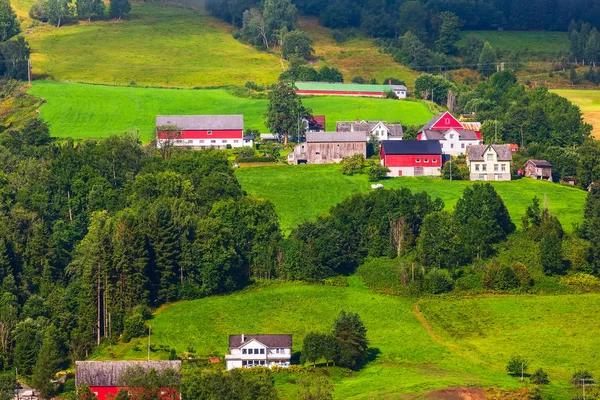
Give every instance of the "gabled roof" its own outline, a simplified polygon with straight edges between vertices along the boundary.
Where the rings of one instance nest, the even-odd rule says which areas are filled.
[[[121,377],[129,367],[141,366],[146,371],[153,369],[157,371],[162,371],[169,368],[181,371],[181,361],[175,361],[76,361],[76,366],[75,385],[79,386],[85,383],[90,386],[109,387],[115,387],[119,386],[119,381]]]
[[[442,112],[435,116],[426,124],[422,127],[421,131],[428,130],[447,130],[451,128],[458,129],[463,129],[463,126],[450,112],[446,111],[447,112]]]
[[[512,161],[512,154],[510,150],[510,146],[507,144],[496,144],[494,145],[472,145],[467,147],[467,159],[470,161],[484,161],[484,154],[490,147],[497,153],[499,161]]]
[[[542,168],[547,167],[552,167],[552,164],[545,160],[537,160],[531,159],[527,161],[527,163],[531,163],[536,167]]]
[[[385,140],[380,143],[386,155],[398,155],[421,154],[441,155],[442,152],[440,142],[436,140]]]
[[[185,116],[156,116],[156,126],[170,125],[174,125],[183,130],[239,130],[244,128],[244,119],[243,115],[189,115]]]
[[[229,335],[229,348],[238,348],[251,341],[255,340],[263,344],[269,348],[292,348],[292,334],[257,334],[253,335],[244,335],[244,340],[242,343],[242,335]]]
[[[430,130],[420,131],[425,134],[428,140],[446,140],[445,134],[451,130],[456,131],[459,135],[459,140],[480,140],[480,138],[475,131],[471,130],[459,129],[450,129],[445,131],[439,130]]]
[[[306,143],[317,142],[367,142],[367,133],[363,131],[364,132],[306,132]]]
[[[381,123],[388,129],[390,136],[399,137],[403,137],[403,128],[400,123],[396,124],[389,124],[383,121],[368,121],[348,122],[342,121],[336,123],[336,131],[341,132],[365,131],[370,133],[374,130],[377,125]]]

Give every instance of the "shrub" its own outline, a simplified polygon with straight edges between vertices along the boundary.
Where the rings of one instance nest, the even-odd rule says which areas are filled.
[[[342,43],[346,41],[351,38],[352,35],[347,31],[336,30],[332,30],[332,37],[334,41],[338,43]]]
[[[506,368],[508,374],[515,376],[520,376],[526,373],[528,365],[527,361],[523,357],[514,355],[509,361]]]
[[[175,349],[171,349],[169,353],[169,355],[168,359],[171,360],[178,360],[177,354]]]
[[[379,181],[387,177],[387,174],[390,173],[390,169],[384,166],[379,163],[372,163],[369,169],[368,173],[370,182],[374,182]]]
[[[538,368],[532,375],[530,379],[532,383],[540,385],[544,384],[548,384],[549,382],[548,374],[541,368]]]
[[[560,278],[560,283],[564,284],[568,286],[575,287],[585,292],[596,291],[600,290],[600,279],[594,276],[588,274],[582,273],[578,273],[573,275]]]
[[[133,338],[142,336],[146,334],[147,330],[143,316],[137,313],[131,315],[125,320],[123,338],[123,342],[128,342]]]
[[[342,174],[347,175],[353,175],[362,171],[364,162],[364,156],[362,153],[358,153],[351,156],[347,156],[342,159],[341,166],[341,170]]]
[[[352,78],[351,82],[357,84],[365,84],[366,82],[366,80],[360,76],[356,76]]]
[[[398,99],[398,98],[394,91],[390,90],[388,90],[384,92],[384,98],[391,99]]]
[[[243,146],[245,147],[241,147],[238,151],[239,156],[243,158],[249,158],[254,157],[255,153],[254,148],[253,148],[249,146]]]
[[[572,384],[576,385],[580,385],[582,384],[582,380],[593,380],[593,378],[592,374],[587,371],[583,370],[579,370],[574,373],[570,381]]]
[[[261,157],[238,157],[236,160],[237,163],[261,163],[276,162],[275,158],[271,156],[265,156]]]
[[[448,271],[444,269],[433,269],[427,273],[425,277],[425,281],[424,285],[427,292],[433,294],[439,294],[448,292],[452,290],[453,286],[453,281]]]

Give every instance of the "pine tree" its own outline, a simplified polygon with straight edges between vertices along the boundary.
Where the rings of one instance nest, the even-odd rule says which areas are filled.
[[[436,42],[436,46],[439,51],[445,54],[456,54],[456,44],[460,39],[460,29],[462,24],[459,18],[452,12],[443,12],[438,15],[442,22],[439,31],[438,38]]]
[[[348,368],[354,368],[366,357],[368,350],[368,340],[366,336],[366,329],[360,317],[357,313],[348,313],[342,310],[334,322],[333,335],[339,342],[339,351],[336,363],[340,366]]]
[[[128,16],[128,15],[131,10],[131,5],[129,0],[110,0],[109,13],[110,17],[116,19],[120,20]]]
[[[14,36],[20,33],[20,25],[17,19],[16,14],[12,8],[10,4],[9,0],[0,0],[0,43],[8,40]]]
[[[64,359],[61,343],[59,342],[60,334],[58,330],[54,325],[50,325],[46,329],[36,364],[33,370],[33,385],[40,393],[41,399],[47,399],[51,398],[54,392],[54,385],[51,381],[54,377]]]

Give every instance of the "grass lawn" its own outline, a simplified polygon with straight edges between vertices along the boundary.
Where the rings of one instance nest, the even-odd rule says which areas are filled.
[[[564,89],[551,90],[557,94],[566,98],[575,104],[579,106],[583,114],[585,121],[591,124],[594,128],[592,134],[596,139],[600,139],[600,90],[586,89],[588,90]]]
[[[493,31],[464,31],[461,33],[462,41],[470,35],[478,36],[483,40],[489,42],[495,49],[505,53],[516,51],[520,53],[522,58],[529,59],[535,59],[548,57],[556,55],[559,51],[568,50],[569,44],[567,32],[539,31]]]
[[[263,116],[269,100],[234,97],[225,89],[205,89],[197,90],[121,87],[41,81],[36,81],[28,93],[45,99],[46,103],[40,109],[41,117],[50,124],[52,135],[58,137],[89,138],[100,138],[122,133],[128,129],[137,128],[146,143],[152,138],[156,115],[183,114],[244,114],[246,128],[251,128],[266,132]],[[433,115],[423,102],[365,98],[327,97],[303,97],[303,103],[312,109],[314,113],[326,115],[328,130],[335,130],[335,121],[360,119],[399,121],[406,125],[426,123]]]
[[[294,337],[294,351],[301,351],[303,337],[310,331],[329,332],[334,318],[342,309],[359,313],[366,325],[371,347],[379,351],[376,359],[359,372],[336,382],[334,396],[340,399],[377,398],[397,398],[399,394],[416,393],[452,386],[495,386],[514,389],[519,386],[517,379],[507,376],[504,370],[506,359],[515,353],[523,354],[532,360],[532,367],[543,366],[550,374],[552,392],[560,394],[555,398],[570,398],[559,379],[567,377],[575,367],[585,367],[596,373],[599,342],[594,340],[595,324],[592,311],[600,305],[600,295],[549,297],[506,297],[456,300],[440,298],[420,304],[424,314],[432,319],[433,333],[428,333],[413,311],[414,300],[369,292],[357,277],[349,277],[350,287],[337,287],[296,283],[271,284],[229,295],[177,303],[161,308],[150,322],[152,326],[152,342],[158,349],[151,354],[152,358],[167,358],[167,352],[158,350],[160,345],[175,348],[179,355],[192,346],[200,357],[213,354],[222,356],[227,350],[227,335],[235,333],[292,333]],[[126,344],[102,348],[92,356],[96,359],[144,359],[146,338],[140,338]],[[494,348],[484,346],[471,348],[470,337],[493,344]],[[543,343],[564,344],[565,353]],[[454,317],[452,323],[439,316],[446,311]],[[439,330],[441,343],[436,338],[439,320],[445,324]],[[454,326],[453,335],[445,335],[447,325]],[[577,322],[567,326],[572,317]]]
[[[360,76],[366,79],[376,78],[378,84],[382,84],[384,79],[394,77],[405,81],[410,90],[414,87],[414,82],[419,73],[394,61],[391,55],[380,53],[374,45],[373,39],[362,36],[355,37],[343,43],[337,43],[332,38],[332,30],[319,25],[317,18],[301,18],[299,22],[299,28],[308,33],[314,42],[315,56],[323,61],[319,64],[334,66],[342,71],[346,82],[350,82],[353,77]]]
[[[251,194],[272,200],[280,217],[282,229],[288,232],[304,220],[313,219],[347,197],[356,193],[369,191],[371,184],[365,175],[346,176],[341,174],[338,165],[310,165],[290,166],[282,165],[251,168],[239,168],[235,174],[245,190]],[[504,201],[515,224],[520,227],[522,215],[534,196],[540,198],[542,204],[546,203],[548,207],[560,220],[565,230],[571,231],[574,223],[580,222],[583,217],[583,209],[587,192],[575,188],[529,179],[522,179],[517,181],[503,182],[491,182]],[[447,209],[451,209],[462,194],[465,187],[473,183],[469,181],[448,181],[431,178],[416,178],[404,177],[385,180],[381,183],[387,188],[396,188],[405,187],[415,191],[425,191],[434,197],[440,197],[444,202]]]
[[[130,19],[125,21],[112,21],[84,22],[59,28],[43,25],[31,29],[32,33],[26,36],[32,48],[33,75],[51,77],[56,80],[127,85],[134,81],[137,85],[188,87],[230,85],[242,85],[249,80],[261,83],[275,82],[283,67],[278,57],[242,44],[230,35],[230,26],[199,11],[146,4],[133,4]]]

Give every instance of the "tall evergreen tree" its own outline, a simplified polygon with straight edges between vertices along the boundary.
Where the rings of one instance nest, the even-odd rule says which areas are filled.
[[[100,17],[104,15],[105,5],[101,0],[76,0],[77,15],[78,19],[88,19],[90,22],[92,17]]]
[[[441,21],[441,23],[438,34],[438,38],[435,43],[438,50],[439,51],[445,54],[455,54],[457,49],[456,45],[460,39],[460,30],[462,26],[462,23],[458,17],[452,12],[441,12],[438,17]]]
[[[333,332],[333,336],[336,337],[339,343],[339,350],[338,357],[336,361],[337,365],[348,368],[354,368],[364,360],[367,355],[369,342],[366,336],[367,331],[360,317],[357,313],[348,313],[342,310],[334,322]]]
[[[40,349],[42,340],[42,329],[38,323],[29,318],[17,324],[13,332],[13,336],[15,345],[14,350],[14,366],[18,368],[19,372],[24,375],[31,375],[34,366],[35,366]]]
[[[492,46],[491,46],[489,42],[485,42],[479,57],[478,66],[478,70],[483,76],[488,77],[493,74],[496,70],[496,53]]]
[[[60,341],[60,334],[57,328],[50,324],[46,329],[41,346],[38,359],[33,370],[33,377],[32,382],[34,386],[40,393],[41,399],[50,399],[54,393],[54,385],[51,381],[55,376],[59,369],[64,359],[62,343]]]
[[[20,33],[20,25],[18,20],[16,14],[12,8],[9,0],[0,0],[0,42],[8,40],[14,36]]]

